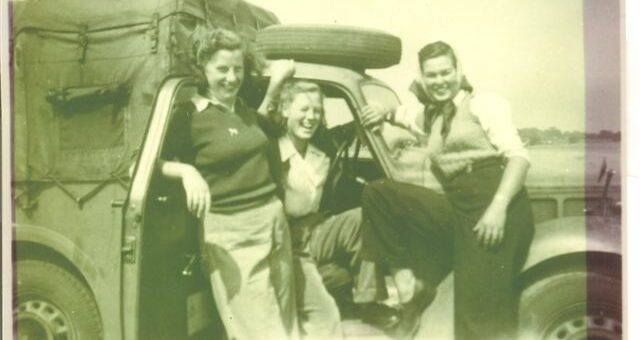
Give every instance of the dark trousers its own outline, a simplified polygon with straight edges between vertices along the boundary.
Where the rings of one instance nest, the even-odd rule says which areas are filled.
[[[435,286],[452,270],[454,271],[454,318],[456,339],[517,339],[518,298],[514,283],[515,278],[524,263],[533,234],[533,218],[526,191],[522,190],[512,201],[508,209],[504,239],[498,247],[488,250],[481,247],[473,229],[493,198],[502,177],[502,166],[491,165],[460,174],[442,183],[447,194],[443,195],[422,187],[386,180],[375,182],[365,188],[363,195],[363,222],[362,226],[363,244],[363,258],[390,268],[412,268],[419,278]]]

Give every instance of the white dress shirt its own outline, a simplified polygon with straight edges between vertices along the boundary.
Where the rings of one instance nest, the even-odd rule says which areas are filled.
[[[305,156],[300,155],[287,135],[279,138],[279,146],[282,163],[288,162],[289,166],[285,167],[286,171],[283,174],[283,185],[285,194],[284,205],[286,214],[290,217],[301,217],[318,211],[320,207],[320,202],[322,197],[324,185],[327,179],[330,163],[330,158],[317,148],[310,144],[308,145]]]

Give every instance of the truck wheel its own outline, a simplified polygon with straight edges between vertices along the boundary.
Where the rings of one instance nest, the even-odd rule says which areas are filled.
[[[102,339],[102,327],[98,309],[88,287],[71,273],[56,265],[47,262],[36,260],[22,260],[17,262],[17,299],[14,314],[14,321],[17,327],[17,339],[23,339],[72,340],[95,339]]]
[[[258,32],[256,40],[256,49],[272,59],[287,59],[291,58],[297,61],[344,66],[357,69],[376,68],[385,68],[399,63],[401,55],[401,40],[397,37],[381,31],[351,27],[328,25],[312,25],[291,24],[270,26]]]
[[[622,339],[621,312],[621,283],[618,278],[596,273],[581,271],[568,271],[545,277],[528,286],[522,293],[520,308],[520,339],[601,339],[605,340]]]

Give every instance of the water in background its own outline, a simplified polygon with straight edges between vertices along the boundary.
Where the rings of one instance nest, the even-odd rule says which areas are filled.
[[[529,147],[531,166],[526,183],[531,186],[546,185],[582,185],[586,183],[590,185],[596,185],[602,162],[606,158],[607,167],[616,171],[612,181],[612,185],[620,185],[621,153],[621,146],[620,142],[596,141],[589,141],[588,143],[570,144],[537,145]]]

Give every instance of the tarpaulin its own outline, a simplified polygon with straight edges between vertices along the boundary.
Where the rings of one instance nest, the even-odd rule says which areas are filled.
[[[200,0],[149,0],[126,1],[117,0],[101,1],[58,0],[14,2],[13,43],[15,113],[14,117],[16,180],[25,180],[94,181],[125,176],[141,143],[152,108],[152,103],[162,81],[171,74],[189,74],[187,43],[196,26],[202,22],[203,10]]]

